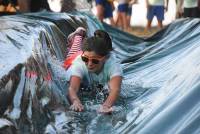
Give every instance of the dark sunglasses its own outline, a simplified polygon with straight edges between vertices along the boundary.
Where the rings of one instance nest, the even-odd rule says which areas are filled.
[[[90,62],[88,61],[91,60],[93,64],[99,64],[99,62],[105,57],[99,58],[88,58],[87,56],[81,55],[82,62],[83,61],[86,63]]]

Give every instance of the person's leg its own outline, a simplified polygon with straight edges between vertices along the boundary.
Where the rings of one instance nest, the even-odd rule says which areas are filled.
[[[81,46],[85,37],[86,37],[86,29],[82,27],[78,27],[75,31],[68,36],[68,42],[67,47],[69,47],[69,50],[67,51],[67,55],[65,60],[63,64],[63,67],[66,69],[70,67],[73,61],[76,57],[82,53],[81,48]]]
[[[116,27],[120,28],[121,30],[122,26],[121,17],[119,12],[117,10],[117,13],[115,19],[115,23]]]
[[[23,12],[29,12],[30,10],[30,0],[26,0],[26,2],[23,1],[25,0],[18,0],[18,4],[20,8],[20,11]]]
[[[161,29],[163,28],[163,23],[162,22],[164,19],[164,6],[155,6],[155,14],[157,18],[158,24],[158,28]]]
[[[158,28],[161,29],[163,28],[163,25],[162,20],[157,20],[158,22]]]
[[[122,13],[118,11],[117,13],[118,17],[117,24],[118,24],[118,28],[122,30],[123,30],[124,26],[123,28],[123,20]]]
[[[130,23],[131,25],[131,21],[132,11],[132,5],[129,5],[127,13],[127,18],[126,16],[127,20],[127,23],[128,31],[131,31],[132,29]]]
[[[198,17],[198,7],[195,7],[191,9],[192,11],[191,17],[196,18]]]
[[[191,9],[189,8],[184,8],[183,16],[184,18],[192,16],[191,15]]]
[[[150,30],[151,26],[152,20],[147,20],[146,31]]]
[[[108,18],[110,22],[111,25],[114,26],[115,26],[115,22],[113,18],[113,8],[111,3],[110,2],[106,2],[105,7],[104,14],[104,18]]]
[[[122,15],[122,19],[123,29],[124,31],[128,30],[127,21],[127,17],[125,12],[123,12]]]
[[[69,51],[67,55],[67,57],[69,57],[79,51],[81,51],[81,47],[83,40],[86,36],[86,29],[82,27],[78,27],[75,31],[68,36],[68,42],[67,46],[69,47]]]
[[[101,22],[103,22],[104,16],[104,7],[101,5],[96,5],[97,17]]]
[[[126,18],[127,20],[127,30],[130,31],[132,30],[131,23],[130,25],[131,21],[131,16],[129,15],[128,14]]]
[[[118,4],[116,17],[115,23],[116,25],[119,29],[123,29],[122,24],[122,17],[119,10],[119,6]]]
[[[147,12],[147,24],[145,30],[145,31],[149,31],[151,27],[151,25],[154,15],[154,6],[149,6]]]
[[[124,31],[125,29],[125,32],[128,28],[127,23],[127,15],[126,15],[128,11],[128,4],[126,3],[122,4],[121,3],[118,7],[118,10],[122,20],[122,27]]]
[[[197,17],[199,16],[198,11],[198,7],[193,7],[195,8],[184,8],[184,17],[198,18]]]
[[[109,17],[110,23],[112,26],[116,26],[115,22],[112,16],[110,19]]]
[[[98,19],[102,22],[103,22],[104,16],[104,9],[105,11],[103,4],[104,6],[103,0],[96,0],[96,14]]]

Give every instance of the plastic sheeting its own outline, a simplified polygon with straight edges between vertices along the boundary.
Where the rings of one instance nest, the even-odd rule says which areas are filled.
[[[164,29],[151,37],[145,39],[137,37],[100,23],[89,14],[76,12],[72,14],[42,12],[44,13],[9,16],[0,17],[0,99],[0,133],[90,133],[134,133],[143,134],[149,133],[156,134],[171,133],[184,134],[192,133],[196,134],[200,133],[200,59],[200,19],[185,19],[174,22]],[[123,66],[124,76],[120,98],[116,105],[113,107],[114,111],[111,115],[101,115],[95,111],[100,105],[89,100],[84,102],[85,111],[81,113],[70,111],[68,102],[66,96],[67,83],[65,77],[65,71],[61,66],[66,54],[66,39],[69,34],[75,30],[78,26],[82,26],[86,28],[90,37],[96,29],[104,29],[111,35],[113,42],[114,52]]]

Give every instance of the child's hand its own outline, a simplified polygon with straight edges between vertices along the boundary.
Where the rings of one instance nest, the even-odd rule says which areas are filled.
[[[98,111],[99,113],[108,114],[112,113],[113,110],[112,107],[108,107],[107,105],[101,105]]]
[[[83,111],[84,107],[83,106],[79,100],[74,100],[72,105],[70,107],[71,110],[79,112]]]

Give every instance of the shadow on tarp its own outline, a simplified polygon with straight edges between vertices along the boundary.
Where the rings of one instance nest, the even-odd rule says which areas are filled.
[[[0,83],[0,132],[3,133],[121,133],[151,133],[155,134],[166,133],[200,133],[200,67],[200,39],[200,19],[184,19],[175,21],[164,29],[151,37],[145,39],[134,36],[104,24],[99,23],[91,14],[76,12],[70,14],[64,13],[55,13],[41,12],[41,13],[18,15],[0,17]],[[84,101],[85,111],[80,113],[74,112],[69,110],[69,104],[66,98],[67,81],[65,71],[61,66],[66,54],[66,40],[68,35],[75,30],[78,26],[82,26],[86,28],[88,32],[88,36],[91,36],[96,29],[105,29],[112,36],[114,52],[123,66],[124,76],[119,102],[113,107],[114,111],[112,115],[102,115],[95,112],[99,105],[91,100]]]

